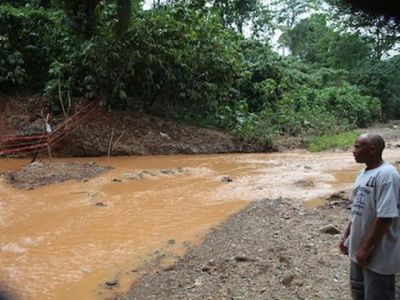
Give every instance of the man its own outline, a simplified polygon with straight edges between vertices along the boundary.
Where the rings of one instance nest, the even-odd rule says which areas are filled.
[[[352,299],[357,300],[395,300],[395,273],[400,272],[400,220],[399,216],[400,202],[399,198],[400,180],[399,174],[394,166],[382,160],[382,154],[385,144],[382,136],[371,134],[362,134],[356,140],[353,152],[356,162],[365,164],[366,168],[360,171],[354,184],[351,198],[352,202],[351,219],[339,246],[341,253],[350,256],[351,263],[350,268],[350,280]]]

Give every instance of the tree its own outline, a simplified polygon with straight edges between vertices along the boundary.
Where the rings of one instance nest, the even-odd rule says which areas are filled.
[[[223,23],[225,27],[236,27],[239,33],[243,33],[243,28],[247,21],[249,21],[252,17],[253,12],[255,12],[260,5],[260,0],[212,0],[208,2],[220,12],[220,16]]]
[[[349,25],[353,28],[361,35],[365,36],[373,48],[373,54],[376,59],[380,59],[391,50],[395,49],[397,42],[400,42],[400,24],[398,24],[392,20],[387,20],[382,16],[371,16],[363,14],[364,15],[354,15],[348,18]]]
[[[255,11],[253,12],[253,16],[251,24],[252,24],[251,28],[252,38],[268,38],[272,37],[276,29],[276,25],[274,22],[274,18],[273,13],[269,7],[261,3],[257,7]]]
[[[372,1],[358,0],[334,0],[337,4],[351,6],[353,11],[361,11],[369,15],[374,16],[385,16],[389,19],[395,19],[398,23],[400,19],[400,9],[399,5],[397,1],[389,0]]]
[[[275,20],[277,24],[279,24],[282,29],[285,30],[291,29],[300,21],[300,17],[305,14],[310,13],[314,10],[318,8],[321,3],[319,0],[283,0],[285,1],[274,0],[271,4],[275,16]]]
[[[325,50],[327,51],[322,53],[321,58],[325,61],[327,66],[337,69],[342,68],[351,71],[359,67],[364,61],[369,59],[371,55],[371,49],[370,44],[365,41],[366,40],[361,39],[359,35],[355,34],[341,33],[333,32],[330,39],[329,44],[329,48]]]
[[[289,30],[282,35],[282,43],[291,50],[292,54],[297,56],[303,60],[309,63],[324,67],[343,68],[343,69],[352,70],[364,59],[368,59],[370,55],[370,51],[368,43],[364,41],[356,34],[341,33],[334,30],[327,25],[326,15],[320,14],[315,14],[306,19],[301,20],[293,29]]]
[[[312,12],[313,10],[317,9],[320,4],[320,0],[286,0],[282,1],[278,0],[274,0],[271,4],[272,10],[273,15],[275,16],[274,20],[278,29],[283,32],[286,32],[294,28],[295,25],[302,19],[300,17]],[[282,44],[289,42],[284,40],[286,37],[284,35],[280,37],[279,42]],[[283,47],[283,54],[285,49]]]
[[[395,49],[396,45],[400,40],[400,22],[396,19],[388,16],[370,13],[368,10],[358,10],[348,3],[341,0],[328,0],[328,3],[332,5],[332,10],[334,10],[333,19],[337,27],[341,28],[342,31],[353,32],[357,32],[359,35],[365,37],[372,46],[373,54],[376,59],[380,59],[389,53],[389,51]]]
[[[98,16],[96,13],[96,9],[102,1],[99,0],[63,0],[63,6],[66,12],[70,16],[71,25],[75,32],[80,36],[85,39],[92,37],[95,33]],[[131,15],[133,9],[137,9],[142,4],[143,0],[115,0],[117,7],[116,15],[118,19],[116,30],[116,34],[118,37],[122,37],[128,28]]]
[[[379,98],[382,108],[382,117],[384,121],[391,118],[398,118],[400,114],[400,56],[398,55],[383,61],[373,59],[369,60],[365,60],[355,72],[351,79],[353,83],[354,83],[361,87],[362,91],[366,94]]]
[[[117,11],[118,21],[116,31],[116,33],[118,37],[122,37],[125,33],[129,25],[130,17],[131,19],[132,5],[132,1],[130,0],[129,1],[125,0],[116,0],[117,4]]]
[[[318,62],[318,53],[321,52],[322,41],[330,38],[327,36],[333,32],[327,28],[325,16],[318,14],[302,20],[295,26],[291,29],[288,29],[281,35],[280,40],[282,44],[290,49],[291,53],[310,63],[314,63]]]

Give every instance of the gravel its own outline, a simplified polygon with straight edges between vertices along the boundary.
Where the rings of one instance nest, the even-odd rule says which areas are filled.
[[[32,189],[36,187],[57,183],[72,179],[83,180],[90,178],[112,169],[111,167],[105,166],[97,166],[94,162],[86,163],[60,162],[45,162],[47,163],[34,162],[17,171],[11,171],[0,173],[0,176],[3,177],[6,182],[17,188],[24,189]]]
[[[116,295],[114,299],[258,299],[349,299],[348,278],[347,272],[348,258],[339,254],[337,246],[341,235],[321,232],[321,228],[328,226],[341,229],[345,227],[349,212],[346,207],[347,199],[335,197],[335,201],[328,200],[328,205],[321,208],[309,209],[296,205],[289,199],[265,199],[251,203],[248,207],[227,219],[224,223],[210,231],[200,246],[192,249],[185,255],[177,260],[175,266],[164,269],[159,266],[154,266],[132,286],[131,290],[125,295]]]

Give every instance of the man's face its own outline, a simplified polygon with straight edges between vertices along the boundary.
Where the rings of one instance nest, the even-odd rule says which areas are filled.
[[[353,155],[357,163],[364,163],[368,162],[371,158],[371,149],[370,144],[365,137],[361,136],[356,139],[353,150]]]

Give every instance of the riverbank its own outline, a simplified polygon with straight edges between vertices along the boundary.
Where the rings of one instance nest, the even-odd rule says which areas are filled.
[[[104,108],[101,113],[83,124],[51,148],[54,156],[65,157],[78,157],[138,155],[204,154],[227,153],[247,153],[281,151],[304,148],[304,137],[276,137],[270,145],[254,141],[250,142],[237,139],[223,130],[197,127],[171,120],[164,119],[140,112],[126,111],[108,111]],[[46,112],[51,111],[48,100],[40,95],[0,95],[0,135],[25,135],[40,134],[44,132]],[[385,138],[393,139],[400,136],[398,132],[399,122],[379,126],[379,130]],[[65,119],[61,113],[55,116],[50,115],[50,125],[54,128]],[[40,156],[47,157],[47,151],[43,151]],[[69,115],[73,114],[74,108],[70,107]],[[74,103],[79,103],[82,99],[74,99]]]
[[[211,229],[199,247],[192,248],[187,254],[177,260],[175,264],[164,268],[158,265],[148,268],[144,275],[133,285],[126,295],[115,295],[114,300],[141,299],[253,299],[350,299],[348,271],[348,257],[339,254],[338,245],[342,232],[347,224],[350,211],[349,191],[338,191],[327,198],[322,206],[310,209],[289,199],[264,199],[250,203],[248,207],[231,217],[218,227]],[[399,148],[399,129],[392,127],[368,129],[367,131],[381,134],[387,141],[387,148]],[[400,299],[400,278],[396,279],[397,298]],[[393,162],[399,167],[399,161]]]
[[[338,247],[341,231],[348,223],[349,209],[348,193],[334,193],[328,198],[325,206],[312,209],[294,205],[290,199],[265,199],[251,203],[247,208],[232,216],[220,226],[211,230],[200,246],[191,250],[173,265],[163,268],[159,266],[151,270],[136,283],[126,295],[116,295],[113,299],[165,299],[260,299],[351,299],[348,283],[348,257],[339,254]],[[397,293],[400,297],[400,283],[397,279]]]
[[[245,209],[232,216],[221,225],[211,229],[199,246],[191,246],[185,255],[179,258],[163,253],[156,254],[153,260],[149,257],[146,264],[138,266],[134,271],[138,279],[127,294],[114,294],[114,299],[349,299],[347,270],[348,259],[338,253],[337,246],[340,232],[346,224],[349,212],[347,208],[349,204],[346,191],[328,199],[325,207],[306,209],[303,204],[288,198],[279,198],[275,196],[250,203]],[[103,155],[107,150],[112,131],[116,142],[111,154],[132,154],[217,153],[248,151],[255,148],[236,148],[229,141],[233,139],[224,133],[206,129],[194,128],[144,115],[113,113],[111,121],[108,114],[83,126],[55,149],[58,155]],[[60,164],[40,162],[6,174],[6,180],[15,186],[30,189],[73,178],[84,181],[88,178],[102,172],[95,164],[82,164],[68,163],[59,168]],[[25,113],[15,114],[18,109],[1,114],[2,134],[18,133],[17,124],[27,124],[26,131],[35,123],[40,127],[41,121],[39,117],[32,121],[36,107],[34,98]],[[382,134],[387,141],[387,148],[398,148],[400,135],[397,124],[365,130]],[[92,199],[96,193],[87,192],[86,187],[82,195],[86,195],[91,209],[112,208],[115,203],[108,198]],[[158,175],[156,171],[143,169],[147,172],[129,173],[125,177],[109,179],[110,184],[117,186],[139,177]],[[301,180],[288,183],[287,177],[278,177],[291,190],[300,185],[303,189],[300,193],[317,187],[312,181]],[[288,167],[293,174],[314,168],[308,164],[301,165],[296,162]],[[118,280],[110,280],[99,287],[111,290],[118,285]],[[179,174],[186,170],[177,168],[166,171]],[[170,258],[173,264],[160,264],[160,257],[164,261]],[[231,182],[229,175],[217,179],[225,179],[224,184]],[[262,194],[264,185],[257,185],[256,190]],[[233,176],[234,182],[239,181]],[[160,175],[164,169],[159,169]]]
[[[52,148],[53,155],[67,157],[86,157],[97,156],[144,155],[199,154],[224,153],[237,153],[270,152],[276,150],[268,145],[242,141],[221,130],[193,126],[153,116],[140,112],[108,111],[103,109],[102,113],[79,127]],[[50,109],[48,103],[44,97],[39,95],[15,96],[0,95],[0,135],[18,135],[39,134],[43,132],[45,127],[44,119]],[[54,128],[63,121],[63,117],[61,113],[57,116],[50,116],[50,125]],[[46,157],[47,153],[43,152],[42,156]],[[74,114],[72,108],[70,114]],[[79,98],[74,101],[79,102]]]
[[[219,227],[212,229],[200,246],[191,250],[183,257],[177,260],[176,264],[167,268],[155,268],[137,282],[126,296],[117,296],[115,299],[348,299],[347,257],[340,256],[337,247],[340,230],[346,225],[348,214],[347,196],[330,199],[324,208],[307,209],[294,205],[290,199],[265,199],[251,203],[248,207],[230,218]]]

